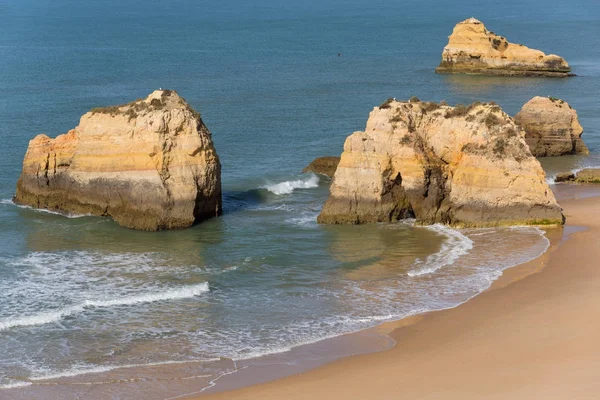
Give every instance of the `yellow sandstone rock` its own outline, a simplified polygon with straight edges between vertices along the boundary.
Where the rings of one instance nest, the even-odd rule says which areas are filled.
[[[514,119],[516,123],[523,127],[526,133],[525,139],[533,155],[538,157],[545,156],[558,156],[566,154],[589,154],[589,150],[582,140],[581,136],[583,129],[578,120],[577,112],[566,102],[560,99],[536,96],[524,105]]]
[[[459,227],[473,227],[530,224],[560,224],[564,222],[561,210],[545,180],[545,174],[539,162],[530,152],[525,142],[524,133],[498,105],[475,103],[469,106],[450,106],[417,101],[403,102],[390,100],[371,111],[365,131],[354,133],[348,137],[330,189],[330,196],[317,220],[321,223],[359,223],[388,222],[411,217],[424,224],[441,223]]]
[[[132,228],[152,231],[166,229],[183,228],[221,213],[221,196],[220,163],[209,132],[198,114],[175,91],[157,90],[147,97],[125,105],[93,109],[81,117],[80,124],[74,129],[53,139],[45,135],[39,135],[30,141],[23,163],[23,168],[14,199],[16,203],[68,213],[110,216],[121,225]]]
[[[570,76],[570,67],[564,59],[554,54],[547,55],[541,51],[529,48],[523,45],[511,43],[505,38],[487,30],[482,22],[474,18],[470,18],[457,24],[449,38],[449,42],[443,50],[441,63],[435,71],[439,73],[462,73],[492,75],[564,77]]]

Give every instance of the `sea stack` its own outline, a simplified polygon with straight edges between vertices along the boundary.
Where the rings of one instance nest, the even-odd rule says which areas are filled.
[[[457,227],[479,227],[509,225],[541,225],[562,224],[564,220],[561,210],[546,182],[543,169],[526,144],[523,132],[498,105],[475,103],[469,106],[455,106],[417,101],[401,102],[390,99],[371,112],[364,131],[355,132],[346,139],[343,152],[330,189],[330,195],[318,219],[320,223],[340,224],[345,223],[352,224],[396,221],[405,218],[415,218],[419,224],[441,223]]]
[[[459,73],[489,75],[565,77],[572,75],[569,65],[562,57],[553,54],[547,55],[541,51],[529,48],[523,45],[511,43],[505,38],[487,30],[482,22],[474,18],[470,18],[457,24],[449,38],[448,44],[443,50],[441,63],[436,69],[436,73]]]
[[[147,97],[128,104],[93,109],[81,117],[79,125],[74,129],[53,139],[41,134],[30,141],[24,160],[14,199],[15,203],[72,214],[87,214],[112,217],[118,224],[131,228],[150,231],[184,228],[206,219],[220,215],[222,206],[221,193],[220,163],[209,132],[196,111],[173,90],[157,90]]]
[[[565,101],[551,97],[541,97],[537,96],[526,103],[514,118],[515,122],[524,128],[526,134],[525,138],[533,155],[537,157],[550,156],[558,156],[568,154],[589,154],[589,150],[581,138],[583,129],[578,120],[577,112]]]

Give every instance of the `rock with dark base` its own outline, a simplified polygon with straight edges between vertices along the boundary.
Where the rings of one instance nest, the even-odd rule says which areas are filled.
[[[571,76],[569,65],[563,58],[553,54],[547,55],[541,51],[529,48],[523,45],[511,43],[505,38],[487,30],[482,22],[474,18],[470,18],[457,24],[449,38],[448,44],[443,50],[441,63],[436,69],[436,73],[461,73],[487,75],[564,77]]]
[[[570,172],[561,173],[557,174],[554,180],[557,183],[565,182],[586,183],[600,183],[600,168],[587,168],[581,170],[576,173]]]
[[[341,157],[319,157],[312,161],[308,166],[304,168],[302,172],[306,173],[310,172],[327,176],[327,177],[332,178],[339,163]]]
[[[576,173],[575,181],[581,183],[600,183],[600,169],[592,168],[588,168],[590,169],[584,169]]]
[[[145,98],[125,105],[93,109],[81,117],[80,124],[74,129],[53,139],[45,135],[39,135],[30,141],[23,163],[23,168],[14,199],[15,203],[72,214],[87,214],[112,217],[119,224],[131,228],[151,231],[182,228],[221,214],[221,196],[220,163],[209,132],[198,114],[175,91],[159,90]]]
[[[568,154],[589,154],[589,150],[581,138],[583,129],[578,120],[577,112],[565,101],[557,98],[536,96],[525,104],[514,118],[515,122],[524,128],[526,134],[525,138],[532,153],[535,157],[552,156],[558,156]]]
[[[476,103],[470,106],[451,106],[415,101],[402,103],[391,99],[372,111],[367,122],[365,131],[352,133],[346,140],[340,162],[334,176],[329,196],[318,219],[319,223],[340,224],[352,224],[396,221],[413,216],[421,224],[442,223],[458,227],[474,227],[510,225],[562,224],[563,220],[561,210],[545,180],[545,174],[539,162],[530,152],[525,142],[524,133],[497,105]]]
[[[567,182],[571,182],[575,180],[575,174],[571,172],[567,172],[563,173],[559,173],[555,176],[554,181],[556,183]]]

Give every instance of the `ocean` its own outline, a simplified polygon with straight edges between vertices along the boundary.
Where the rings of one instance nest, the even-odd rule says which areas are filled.
[[[453,307],[484,291],[507,268],[539,256],[549,245],[544,232],[536,228],[453,230],[442,226],[416,227],[409,222],[365,226],[319,226],[315,220],[328,194],[328,179],[300,172],[315,156],[340,155],[345,137],[364,128],[370,110],[390,97],[465,104],[475,101],[494,101],[512,116],[534,95],[563,98],[577,110],[591,155],[541,159],[550,183],[557,172],[600,164],[600,4],[597,0],[476,2],[329,0],[296,2],[227,0],[220,2],[196,1],[0,0],[0,305],[0,398],[22,399],[121,398],[161,399],[204,390],[218,390],[221,376],[234,381],[237,373],[266,365],[295,365],[308,359],[314,363],[352,353],[353,349],[331,347],[326,356],[298,348],[422,312]],[[224,215],[186,230],[154,233],[132,231],[104,218],[60,215],[14,205],[11,201],[29,139],[42,132],[54,137],[76,126],[81,115],[93,107],[126,103],[160,88],[174,89],[202,114],[223,165]],[[568,79],[514,78],[436,75],[434,71],[454,24],[472,16],[510,41],[564,56],[578,76]]]

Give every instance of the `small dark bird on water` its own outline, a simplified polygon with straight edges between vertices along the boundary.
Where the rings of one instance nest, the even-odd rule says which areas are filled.
[[[341,55],[341,53],[338,53],[338,57],[342,56]]]

